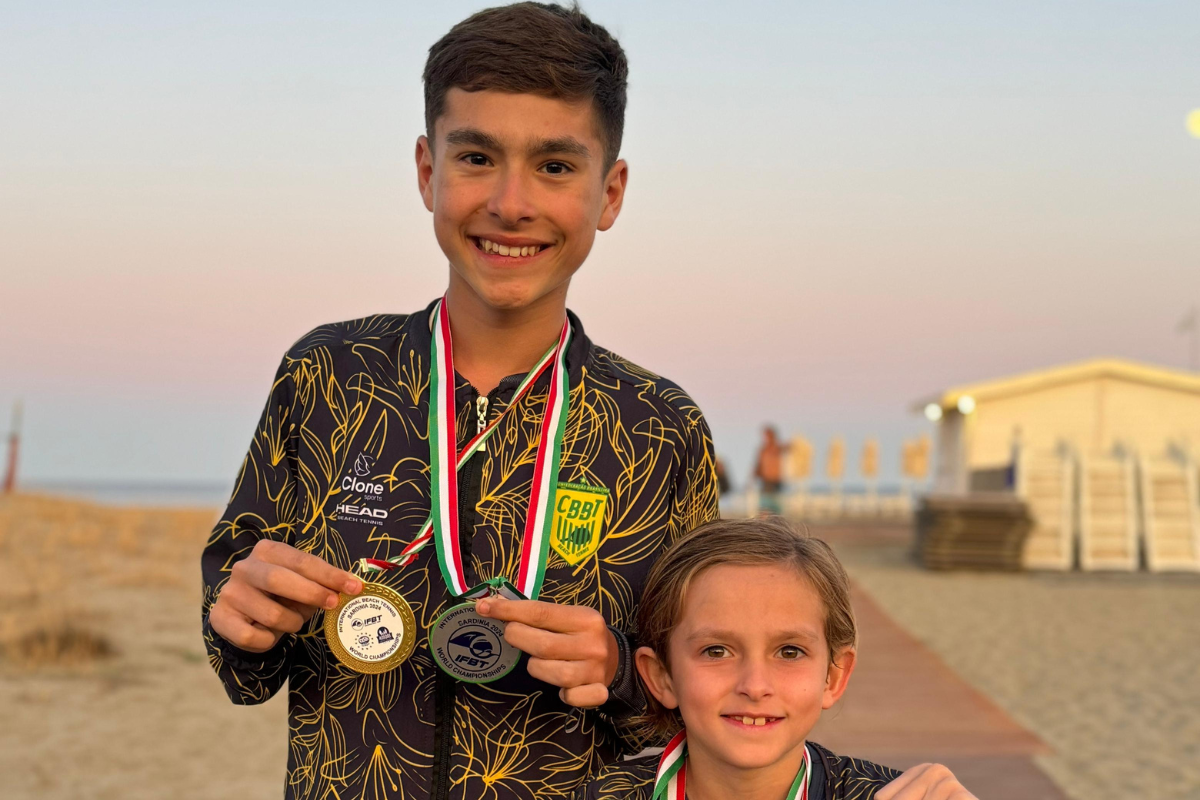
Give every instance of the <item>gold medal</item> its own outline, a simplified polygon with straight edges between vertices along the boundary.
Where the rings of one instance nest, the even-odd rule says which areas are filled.
[[[393,589],[382,584],[364,582],[362,594],[354,596],[341,593],[337,607],[325,613],[324,630],[329,647],[341,663],[351,669],[364,674],[377,674],[389,671],[404,662],[414,650],[417,638],[417,628],[413,612],[406,600]]]

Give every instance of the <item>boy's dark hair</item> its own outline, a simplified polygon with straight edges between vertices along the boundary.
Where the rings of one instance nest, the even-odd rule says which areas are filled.
[[[451,87],[469,91],[490,90],[535,94],[568,101],[592,100],[605,148],[605,173],[618,157],[623,133],[628,67],[624,50],[605,28],[591,21],[576,5],[568,9],[556,4],[522,2],[480,11],[457,24],[430,49],[423,75],[427,135],[433,141],[435,121],[445,111],[445,95]]]

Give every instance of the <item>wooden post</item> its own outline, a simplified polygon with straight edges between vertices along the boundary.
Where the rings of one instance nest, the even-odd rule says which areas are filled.
[[[22,408],[19,399],[14,405],[12,426],[9,433],[8,450],[8,455],[3,485],[3,493],[8,494],[13,492],[15,488],[19,447],[19,433]]]

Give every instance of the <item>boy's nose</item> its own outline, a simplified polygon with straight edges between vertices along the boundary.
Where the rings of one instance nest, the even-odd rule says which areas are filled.
[[[513,227],[523,221],[532,220],[537,213],[529,198],[530,186],[521,173],[515,170],[501,170],[488,202],[487,210],[496,217],[507,227]]]
[[[738,692],[749,699],[759,699],[773,694],[773,686],[769,669],[764,661],[756,659],[748,659],[743,662],[739,673]]]

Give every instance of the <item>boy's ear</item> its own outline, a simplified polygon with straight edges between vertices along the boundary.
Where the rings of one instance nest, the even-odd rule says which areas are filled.
[[[610,169],[605,179],[604,188],[604,204],[597,227],[598,231],[606,231],[613,226],[621,209],[628,177],[628,164],[622,159],[618,159]]]
[[[827,672],[827,677],[822,702],[822,709],[829,709],[838,701],[845,691],[856,663],[856,650],[852,648],[845,648],[836,658],[832,659]]]
[[[415,155],[419,190],[422,196],[425,207],[431,212],[433,211],[433,199],[432,178],[434,157],[431,144],[426,136],[422,135],[417,139]]]
[[[634,657],[636,668],[645,685],[660,704],[669,709],[675,709],[679,705],[669,673],[664,665],[652,648],[642,646],[638,648]]]

